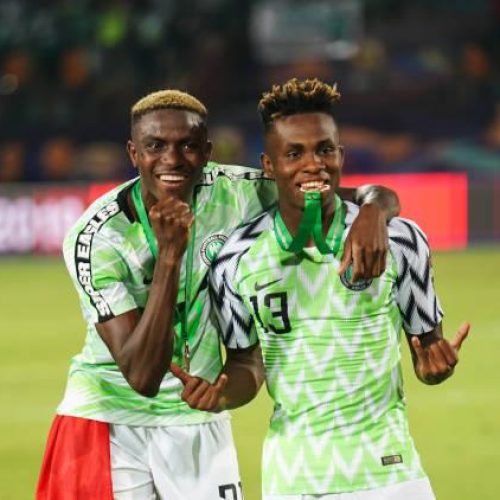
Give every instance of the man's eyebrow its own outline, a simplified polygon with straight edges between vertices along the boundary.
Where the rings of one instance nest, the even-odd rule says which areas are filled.
[[[329,137],[324,139],[323,139],[318,142],[318,145],[331,144],[335,146],[339,146],[338,141]]]
[[[330,144],[335,146],[339,146],[338,145],[335,140],[329,137],[318,140],[316,143],[317,146],[321,146],[326,144]],[[304,148],[304,144],[299,142],[299,143],[288,142],[286,143],[285,144],[285,148],[289,149],[290,148]]]
[[[175,142],[181,142],[193,139],[195,138],[189,133],[185,133],[187,134],[181,136],[180,135],[172,139],[171,137],[167,138],[163,137],[163,136],[160,132],[159,134],[153,133],[148,133],[143,136],[143,141],[150,140],[155,140],[163,142],[168,142],[173,140]]]
[[[302,148],[305,146],[301,143],[297,143],[287,142],[286,144],[285,142],[285,147],[288,148]]]
[[[165,140],[160,137],[154,134],[147,134],[142,137],[142,141],[145,142],[153,140],[159,141],[163,142]]]

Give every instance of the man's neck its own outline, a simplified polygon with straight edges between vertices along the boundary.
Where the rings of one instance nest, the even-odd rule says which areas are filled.
[[[295,237],[297,234],[300,223],[304,214],[304,208],[286,206],[278,202],[278,204],[281,216],[290,234]],[[335,207],[335,203],[329,203],[321,207],[322,227],[323,236],[326,236],[334,218]],[[312,244],[312,240],[309,240],[308,247]]]

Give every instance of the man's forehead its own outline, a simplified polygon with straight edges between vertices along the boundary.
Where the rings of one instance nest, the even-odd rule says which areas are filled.
[[[310,113],[303,113],[290,115],[281,117],[276,120],[270,133],[279,139],[289,141],[293,141],[293,139],[302,140],[321,140],[329,138],[333,138],[338,139],[338,131],[337,126],[333,118],[329,114],[320,112],[314,112]]]
[[[140,117],[133,127],[133,132],[142,135],[177,134],[183,135],[191,133],[196,133],[200,131],[204,123],[203,118],[198,114],[192,111],[179,109],[159,109],[148,112]]]

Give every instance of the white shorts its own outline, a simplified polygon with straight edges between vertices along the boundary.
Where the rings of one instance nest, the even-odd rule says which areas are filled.
[[[436,500],[428,478],[421,479],[411,480],[402,482],[389,486],[381,488],[344,493],[312,495],[272,495],[263,497],[263,500]]]
[[[110,424],[110,444],[113,493],[115,500],[243,500],[236,454],[229,419],[207,423],[179,426],[149,427],[131,426]]]

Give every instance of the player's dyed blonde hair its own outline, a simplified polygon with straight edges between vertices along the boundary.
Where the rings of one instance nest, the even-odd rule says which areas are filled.
[[[258,111],[266,132],[270,129],[274,121],[284,116],[310,112],[324,112],[334,117],[334,105],[340,98],[340,94],[337,88],[337,84],[329,85],[321,81],[316,78],[299,81],[297,78],[293,78],[281,85],[274,85],[270,91],[263,93],[262,97],[258,105]]]
[[[172,89],[167,89],[151,93],[142,98],[133,105],[131,109],[131,119],[132,125],[142,116],[152,111],[160,109],[180,109],[194,112],[201,116],[205,123],[208,113],[206,107],[196,98],[188,93]]]

